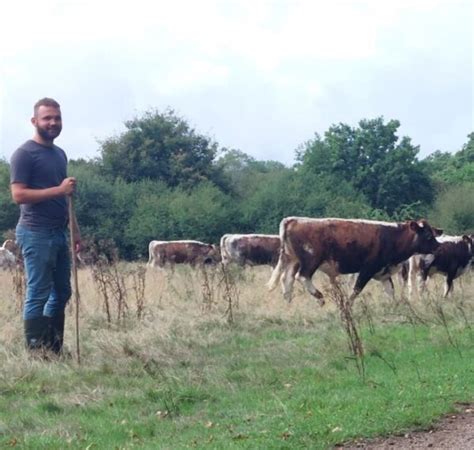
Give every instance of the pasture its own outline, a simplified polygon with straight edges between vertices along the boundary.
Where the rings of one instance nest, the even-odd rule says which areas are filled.
[[[208,269],[206,273],[180,266],[172,276],[162,271],[146,269],[136,264],[122,264],[93,273],[91,269],[79,270],[81,365],[77,364],[75,350],[74,300],[67,308],[65,347],[71,354],[56,361],[31,360],[24,349],[18,287],[8,272],[0,272],[0,446],[26,449],[231,448],[327,448],[360,437],[402,432],[428,426],[457,402],[472,402],[474,395],[474,278],[471,273],[456,281],[454,297],[442,300],[442,278],[431,281],[427,298],[408,301],[396,283],[396,301],[385,297],[380,284],[372,280],[354,305],[353,318],[363,355],[353,353],[336,300],[324,275],[316,275],[316,282],[326,295],[327,304],[322,308],[298,286],[292,304],[285,303],[279,289],[269,294],[264,285],[271,273],[268,267],[233,269],[226,277],[221,268]]]

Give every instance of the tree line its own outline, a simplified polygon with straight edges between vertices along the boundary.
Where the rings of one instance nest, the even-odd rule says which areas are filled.
[[[295,164],[288,166],[276,161],[259,161],[240,150],[221,147],[217,142],[193,129],[187,121],[172,110],[151,110],[125,123],[125,131],[100,142],[99,157],[89,160],[79,159],[70,161],[69,174],[78,178],[78,190],[75,196],[75,208],[83,235],[92,240],[113,240],[123,258],[131,260],[146,257],[149,240],[195,239],[217,244],[224,233],[277,233],[280,220],[286,216],[361,218],[396,221],[425,217],[449,233],[474,232],[474,132],[468,135],[465,144],[455,153],[436,151],[423,160],[418,157],[419,147],[414,145],[409,137],[396,135],[401,123],[396,120],[385,121],[383,117],[362,120],[354,127],[341,123],[332,125],[323,135],[316,134],[295,150]],[[18,219],[19,209],[11,200],[9,189],[9,163],[0,159],[0,232],[10,237]]]

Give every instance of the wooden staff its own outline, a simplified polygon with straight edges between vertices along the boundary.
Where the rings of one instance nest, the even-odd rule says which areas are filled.
[[[72,272],[74,284],[75,303],[76,307],[75,309],[76,337],[76,349],[77,361],[79,365],[81,363],[80,356],[79,323],[79,306],[80,300],[78,284],[78,280],[76,259],[75,238],[76,229],[75,228],[75,218],[73,206],[73,196],[70,194],[68,203],[69,215],[70,241],[71,260],[72,266]]]

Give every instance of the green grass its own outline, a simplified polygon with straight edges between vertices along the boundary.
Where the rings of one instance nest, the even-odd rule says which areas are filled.
[[[239,305],[235,305],[233,324],[226,323],[225,306],[217,302],[210,311],[202,308],[198,279],[194,295],[178,301],[175,295],[180,286],[179,277],[172,282],[176,288],[154,305],[149,293],[145,318],[138,321],[131,312],[124,323],[107,325],[98,299],[83,288],[84,297],[81,338],[82,363],[79,367],[73,358],[50,362],[30,360],[22,348],[21,321],[13,303],[4,302],[0,317],[0,447],[28,449],[110,449],[149,448],[270,449],[327,448],[349,440],[429,427],[441,414],[452,410],[455,402],[472,402],[474,398],[474,334],[471,326],[474,310],[471,296],[449,300],[431,299],[424,303],[391,302],[370,292],[356,304],[355,314],[365,351],[363,375],[358,370],[337,312],[330,302],[323,310],[305,297],[298,297],[290,307],[275,298],[266,299],[259,280],[253,281],[248,294],[241,288]],[[72,318],[69,314],[67,344],[73,344]],[[152,285],[153,292],[164,291],[163,285]],[[189,276],[184,283],[187,293],[192,285]]]
[[[449,410],[454,402],[472,400],[474,393],[474,345],[468,330],[456,330],[457,350],[449,342],[442,326],[391,325],[371,334],[365,330],[364,341],[367,352],[365,379],[360,377],[346,349],[342,333],[326,335],[313,327],[294,330],[287,325],[268,324],[257,330],[236,327],[216,346],[193,346],[193,361],[178,361],[172,366],[161,367],[158,361],[146,361],[138,352],[123,361],[124,366],[117,374],[107,366],[88,368],[86,360],[79,369],[72,363],[39,363],[28,372],[9,379],[2,379],[0,385],[0,444],[6,446],[15,444],[23,448],[182,448],[324,448],[352,438],[402,431],[414,426],[427,427],[440,414]],[[329,349],[326,341],[332,339],[334,344]]]

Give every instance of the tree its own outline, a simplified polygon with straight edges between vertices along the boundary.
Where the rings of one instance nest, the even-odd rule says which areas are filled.
[[[239,150],[233,149],[224,149],[221,156],[216,163],[218,169],[222,172],[227,190],[233,194],[239,199],[243,200],[254,192],[262,181],[268,179],[271,173],[277,175],[281,172],[287,172],[292,171],[279,162],[273,161],[259,161],[247,154]]]
[[[437,198],[432,211],[429,216],[431,222],[442,228],[446,234],[461,234],[474,232],[474,182],[458,185],[454,185],[448,188]]]
[[[148,244],[151,240],[179,240],[186,239],[199,240],[211,243],[218,243],[222,235],[229,230],[234,221],[233,210],[228,206],[232,204],[228,196],[210,183],[205,182],[191,190],[171,189],[163,186],[150,189],[138,196],[137,205],[132,214],[128,223],[126,231],[127,240],[133,243],[133,254],[142,256],[146,253]]]
[[[344,124],[332,125],[322,138],[318,135],[312,140],[304,144],[297,152],[297,158],[300,170],[319,175],[329,175],[336,180],[349,182],[355,191],[363,194],[372,208],[384,211],[390,215],[406,205],[412,205],[418,202],[429,204],[434,198],[434,189],[425,164],[417,159],[418,147],[413,146],[409,137],[404,137],[399,141],[396,132],[401,123],[393,119],[385,124],[382,117],[371,120],[361,120],[357,129]]]
[[[133,258],[131,251],[132,245],[127,240],[124,231],[136,205],[137,192],[140,188],[140,183],[126,183],[120,179],[113,181],[108,180],[101,176],[96,162],[71,161],[70,168],[70,174],[78,179],[78,187],[75,196],[75,208],[76,214],[83,238],[95,240],[112,240],[119,249],[120,257],[128,259]]]
[[[19,207],[12,200],[10,192],[10,183],[9,166],[7,162],[3,160],[0,160],[0,231],[4,232],[13,228],[14,228],[18,220],[19,214]]]
[[[447,187],[464,183],[474,182],[474,133],[468,134],[468,142],[464,144],[460,151],[453,154],[446,152],[442,152],[438,151],[428,156],[425,161],[433,179],[437,184],[440,191]]]
[[[217,144],[207,137],[196,133],[183,118],[178,117],[173,110],[168,110],[163,113],[153,110],[147,112],[141,117],[125,122],[126,131],[118,136],[109,138],[101,143],[102,164],[104,173],[112,178],[121,178],[127,182],[134,182],[146,179],[163,182],[170,187],[180,186],[189,188],[205,181],[212,181],[220,185],[220,174],[213,162],[218,150]]]

